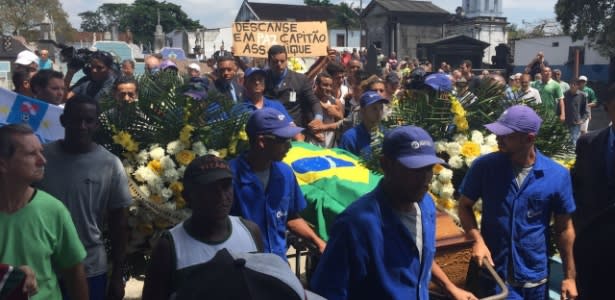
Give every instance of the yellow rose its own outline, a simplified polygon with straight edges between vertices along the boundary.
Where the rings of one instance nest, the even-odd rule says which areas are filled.
[[[467,141],[462,145],[461,150],[461,154],[465,157],[470,157],[470,158],[479,156],[480,154],[480,145],[471,141]]]
[[[153,160],[149,162],[147,166],[149,168],[157,174],[161,174],[162,170],[162,168],[161,164],[159,160]]]
[[[241,130],[239,133],[239,139],[243,141],[247,141],[248,139],[248,138],[247,134],[245,130]]]
[[[182,183],[177,181],[175,181],[169,185],[169,189],[171,189],[174,193],[176,195],[180,195],[184,188]]]
[[[166,229],[170,227],[171,225],[170,223],[165,220],[159,219],[158,219],[154,221],[154,225],[159,229]]]
[[[150,235],[153,234],[153,228],[152,224],[148,223],[141,223],[137,225],[137,231],[141,233],[146,235]]]
[[[162,197],[158,195],[154,194],[149,197],[149,199],[150,201],[157,204],[161,204],[162,202]]]
[[[185,143],[189,143],[191,135],[194,130],[194,127],[190,125],[186,125],[181,129],[179,138],[180,140],[181,141]]]
[[[176,207],[177,209],[181,209],[185,207],[186,206],[186,202],[184,198],[180,195],[179,195],[174,198],[175,199]]]
[[[443,205],[446,209],[451,209],[455,207],[455,202],[451,199],[446,199],[442,202],[444,202]]]
[[[126,150],[130,152],[134,152],[138,151],[138,145],[139,144],[134,141],[129,133],[125,131],[120,131],[120,132],[113,136],[112,138],[114,143],[115,143],[121,146]]]
[[[433,173],[437,175],[437,173],[438,175],[443,168],[444,168],[443,166],[439,164],[435,164],[433,167]]]
[[[175,157],[179,164],[186,166],[196,157],[195,153],[189,150],[182,150],[175,155]]]
[[[219,155],[218,157],[223,159],[227,156],[229,152],[227,148],[222,148],[224,149],[219,149],[218,151]]]

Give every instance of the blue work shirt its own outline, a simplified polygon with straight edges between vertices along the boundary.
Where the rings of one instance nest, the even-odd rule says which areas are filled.
[[[371,154],[371,135],[367,128],[361,123],[346,131],[342,136],[338,147],[342,149],[346,150],[358,156]]]
[[[282,103],[276,100],[272,100],[265,97],[264,96],[263,103],[263,108],[267,107],[276,109],[277,110],[283,114],[289,119],[287,120],[293,120],[292,118],[286,109],[282,104]],[[252,102],[251,100],[246,98],[244,100],[242,104],[246,109],[250,111],[254,111],[258,109]]]
[[[568,170],[536,150],[536,161],[521,186],[517,185],[516,178],[511,160],[508,155],[498,152],[485,155],[475,160],[465,176],[460,188],[461,194],[474,201],[483,198],[482,209],[481,234],[492,255],[496,270],[502,278],[509,278],[509,274],[517,283],[536,282],[548,277],[548,245],[550,241],[549,223],[553,214],[571,214],[576,208],[572,192],[571,176]],[[512,265],[512,270],[507,269]]]
[[[307,205],[301,190],[292,169],[282,162],[272,162],[269,179],[266,191],[263,185],[249,165],[244,154],[230,161],[230,166],[234,176],[233,184],[234,200],[230,215],[240,216],[256,223],[259,227],[263,238],[264,252],[277,254],[286,261],[286,234],[288,215],[292,216],[302,211]]]
[[[435,250],[435,208],[433,200],[427,193],[419,203],[423,231],[422,236],[423,246],[421,260],[415,243],[409,231],[386,201],[387,198],[380,183],[374,190],[355,201],[338,216],[331,230],[331,235],[311,282],[311,289],[328,300],[349,299],[429,299],[428,291]]]

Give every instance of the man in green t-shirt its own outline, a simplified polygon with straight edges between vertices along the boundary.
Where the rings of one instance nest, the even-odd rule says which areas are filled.
[[[542,102],[544,112],[546,112],[555,116],[559,116],[560,121],[565,121],[565,114],[563,98],[563,94],[559,83],[552,79],[552,73],[550,67],[544,67],[542,71],[542,76],[541,81],[534,81],[531,86],[539,91]]]
[[[62,276],[72,300],[88,300],[88,289],[82,262],[86,255],[86,251],[80,241],[68,210],[61,202],[43,191],[32,187],[32,183],[43,179],[46,161],[42,153],[43,149],[38,139],[27,125],[16,124],[0,127],[0,227],[3,231],[0,235],[0,262],[16,266],[27,266],[34,271],[37,283],[27,286],[27,292],[32,300],[62,299],[57,278],[56,271]]]
[[[586,85],[588,80],[587,76],[579,76],[579,89],[586,94],[587,98],[587,105],[588,117],[584,123],[581,126],[580,130],[581,134],[585,134],[588,130],[588,126],[591,119],[591,110],[598,105],[598,100],[595,93],[593,89]]]

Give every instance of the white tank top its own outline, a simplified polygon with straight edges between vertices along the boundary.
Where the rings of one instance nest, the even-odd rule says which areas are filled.
[[[219,250],[226,248],[234,252],[254,252],[258,251],[256,244],[250,232],[238,217],[233,216],[229,216],[232,227],[230,236],[223,242],[216,244],[208,244],[195,239],[188,234],[184,227],[184,222],[180,223],[170,230],[175,250],[176,266],[176,270],[180,270],[187,267],[206,262],[212,259]]]

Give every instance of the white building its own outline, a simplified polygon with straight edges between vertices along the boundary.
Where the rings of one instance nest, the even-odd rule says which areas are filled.
[[[447,35],[465,35],[490,44],[490,46],[484,51],[483,63],[492,64],[492,57],[496,55],[495,47],[502,43],[506,45],[508,41],[506,28],[507,22],[506,18],[502,16],[502,4],[503,0],[463,0],[461,18],[458,23],[448,26]]]
[[[514,63],[516,72],[522,72],[523,70],[536,55],[539,51],[543,51],[545,55],[545,59],[551,67],[561,69],[564,80],[568,80],[575,76],[575,62],[576,50],[579,50],[579,76],[584,75],[588,77],[590,81],[608,81],[608,74],[609,58],[601,55],[586,39],[573,42],[571,36],[552,36],[548,37],[528,38],[515,41],[514,50]]]

